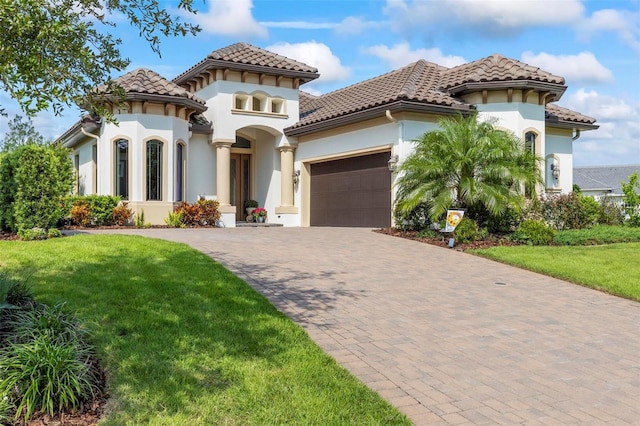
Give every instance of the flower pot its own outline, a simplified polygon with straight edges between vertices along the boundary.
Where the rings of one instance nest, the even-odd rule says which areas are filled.
[[[262,216],[258,216],[257,218],[257,222],[260,223],[265,223],[266,217]]]
[[[255,209],[255,207],[248,207],[244,210],[246,210],[247,215],[251,215]]]

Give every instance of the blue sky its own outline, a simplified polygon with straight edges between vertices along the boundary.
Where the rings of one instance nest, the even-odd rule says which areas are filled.
[[[585,132],[574,144],[574,160],[576,166],[627,164],[640,164],[640,0],[580,1],[576,0],[312,0],[194,0],[199,15],[182,17],[200,25],[204,31],[194,37],[162,40],[162,57],[158,57],[127,24],[114,17],[120,24],[114,31],[122,40],[122,53],[131,59],[130,69],[147,66],[170,80],[202,59],[213,50],[241,41],[256,45],[317,67],[321,75],[319,79],[301,88],[312,93],[325,93],[401,67],[421,58],[446,66],[453,66],[498,53],[527,63],[564,77],[568,88],[558,104],[596,118],[600,130]],[[61,118],[45,112],[34,118],[35,127],[45,136],[56,138],[79,118],[79,110],[68,109]],[[10,114],[19,112],[5,95],[0,100]],[[177,0],[171,0],[165,6],[176,13]],[[0,135],[5,132],[7,119],[0,120]]]

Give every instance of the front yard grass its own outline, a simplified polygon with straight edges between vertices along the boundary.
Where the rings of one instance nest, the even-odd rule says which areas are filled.
[[[99,235],[79,235],[72,237],[33,242],[0,241],[0,267],[15,278],[27,278],[38,300],[53,304],[67,300],[67,307],[86,321],[108,379],[109,400],[101,425],[141,424],[168,425],[360,424],[365,425],[411,424],[407,418],[346,371],[309,339],[306,333],[245,283],[208,257],[182,244],[131,236]]]
[[[640,301],[640,264],[639,260],[640,242],[590,246],[527,246],[495,247],[478,250],[470,250],[470,252],[488,258],[569,281],[633,300]]]

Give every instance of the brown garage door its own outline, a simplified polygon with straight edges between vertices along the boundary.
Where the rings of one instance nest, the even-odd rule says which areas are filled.
[[[391,223],[391,183],[392,177],[387,165],[390,156],[389,152],[381,153],[313,164],[310,169],[311,177],[310,206],[310,226],[381,227],[389,227]]]

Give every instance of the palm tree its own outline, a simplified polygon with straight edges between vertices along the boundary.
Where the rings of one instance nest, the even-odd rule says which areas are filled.
[[[526,150],[522,141],[514,135],[494,127],[495,120],[479,121],[476,113],[466,117],[459,116],[439,120],[439,129],[426,133],[415,141],[415,151],[398,168],[396,207],[403,214],[407,214],[424,202],[429,206],[429,218],[435,222],[442,218],[449,208],[467,208],[471,217],[498,217],[510,208],[521,209],[525,201],[524,193],[535,194],[535,186],[543,181],[538,167],[541,158]]]

